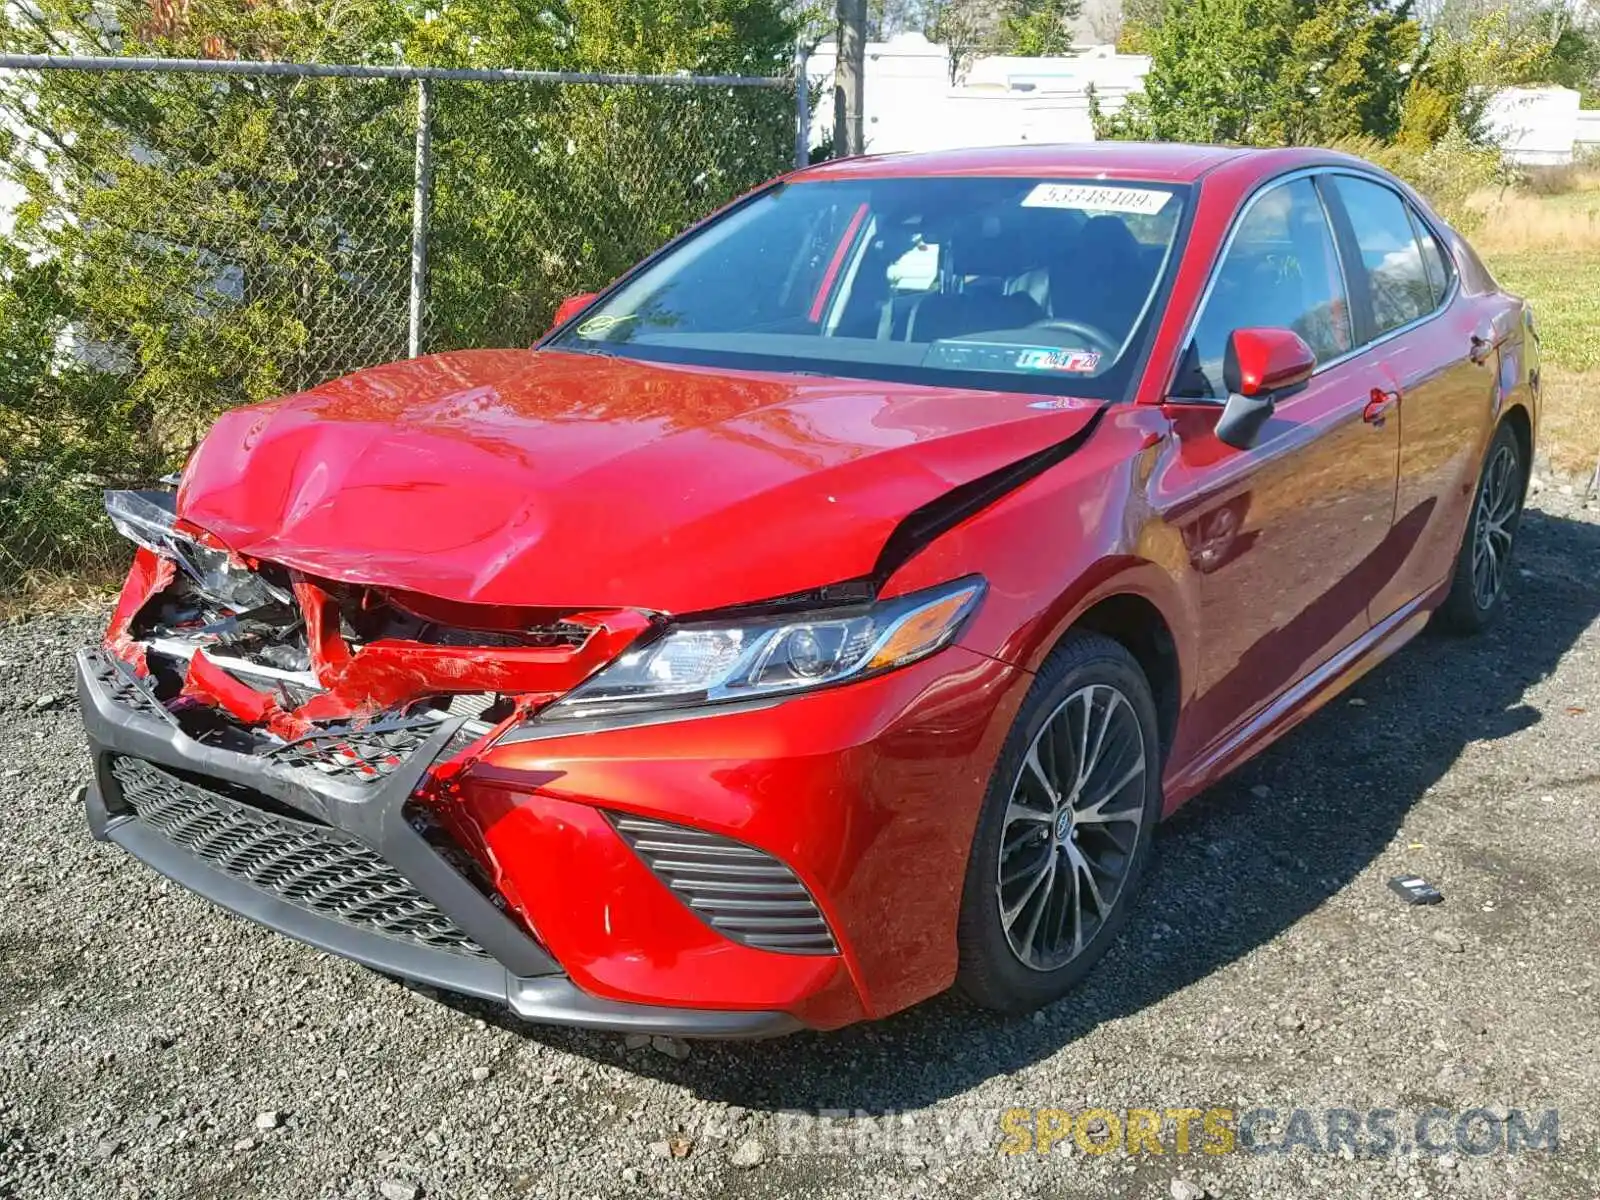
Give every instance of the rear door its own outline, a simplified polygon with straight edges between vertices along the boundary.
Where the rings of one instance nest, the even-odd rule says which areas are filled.
[[[1387,377],[1373,357],[1358,351],[1343,268],[1317,178],[1307,173],[1263,188],[1241,213],[1202,303],[1166,409],[1176,422],[1177,454],[1168,459],[1154,493],[1166,519],[1178,527],[1198,579],[1201,627],[1198,676],[1185,738],[1202,758],[1215,742],[1219,752],[1272,703],[1370,628],[1369,607],[1386,586],[1394,566],[1390,537],[1400,439],[1398,420],[1368,417],[1372,394],[1387,387]],[[1214,435],[1215,420],[1226,397],[1221,378],[1222,353],[1232,329],[1259,326],[1290,327],[1309,343],[1321,364],[1306,387],[1283,398],[1253,447],[1241,451],[1224,446]]]
[[[1374,177],[1341,172],[1329,175],[1331,211],[1347,259],[1361,263],[1352,280],[1352,309],[1358,335],[1386,374],[1401,437],[1396,506],[1395,571],[1372,602],[1375,621],[1391,615],[1444,583],[1452,571],[1483,454],[1493,426],[1496,391],[1496,303],[1488,298],[1461,296],[1455,268],[1426,219],[1393,187]]]

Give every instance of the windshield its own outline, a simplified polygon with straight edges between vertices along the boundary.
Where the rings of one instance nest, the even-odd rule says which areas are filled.
[[[1109,399],[1122,395],[1143,348],[1161,284],[1169,272],[1189,189],[1156,183],[983,177],[893,178],[778,184],[704,226],[645,268],[548,344],[556,348],[677,362],[1072,394]]]

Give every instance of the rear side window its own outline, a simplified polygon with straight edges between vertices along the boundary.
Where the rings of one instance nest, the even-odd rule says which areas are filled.
[[[1179,372],[1174,393],[1182,397],[1222,399],[1226,394],[1221,370],[1229,335],[1236,329],[1258,327],[1289,327],[1307,342],[1320,364],[1349,351],[1353,344],[1349,307],[1331,229],[1316,187],[1309,178],[1299,178],[1261,192],[1241,219],[1218,267]]]
[[[1405,201],[1397,193],[1378,183],[1341,174],[1332,180],[1348,215],[1366,274],[1375,332],[1380,335],[1429,314],[1436,306],[1443,293],[1433,283]],[[1434,255],[1442,262],[1435,245]]]

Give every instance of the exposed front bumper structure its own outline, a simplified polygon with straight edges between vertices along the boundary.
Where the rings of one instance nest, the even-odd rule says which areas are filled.
[[[261,753],[208,745],[186,734],[140,679],[109,653],[87,649],[77,658],[81,707],[95,766],[85,802],[91,830],[177,882],[235,913],[323,949],[402,978],[499,1002],[529,1021],[584,1027],[727,1038],[768,1036],[796,1030],[801,1023],[784,1012],[678,1008],[625,1002],[594,996],[574,985],[548,951],[503,909],[494,893],[473,880],[430,841],[409,802],[432,765],[459,743],[461,719],[422,718],[339,733],[323,733]]]

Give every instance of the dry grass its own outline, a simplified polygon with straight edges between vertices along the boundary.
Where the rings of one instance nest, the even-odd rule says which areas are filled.
[[[1600,191],[1595,191],[1593,205],[1578,203],[1558,203],[1551,198],[1513,191],[1493,201],[1485,211],[1484,219],[1470,240],[1486,259],[1499,254],[1555,249],[1580,250],[1600,254]]]
[[[1566,164],[1523,168],[1520,189],[1533,194],[1547,196],[1569,194],[1580,191],[1600,188],[1600,166],[1589,162],[1574,162]]]
[[[1555,468],[1564,473],[1590,478],[1600,462],[1600,370],[1578,373],[1549,368],[1544,374],[1544,401],[1540,432],[1541,446]]]
[[[1600,170],[1570,167],[1552,168],[1529,179],[1539,181],[1534,185],[1479,193],[1472,199],[1472,207],[1483,215],[1471,239],[1484,257],[1544,250],[1579,251],[1600,254]]]
[[[4,588],[0,590],[0,622],[41,613],[62,613],[110,608],[121,582],[121,576],[106,572],[84,576],[41,571],[28,571],[13,579],[6,579]]]

